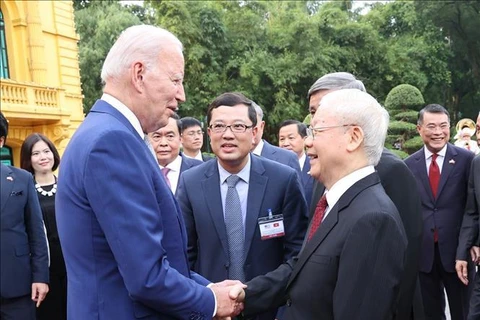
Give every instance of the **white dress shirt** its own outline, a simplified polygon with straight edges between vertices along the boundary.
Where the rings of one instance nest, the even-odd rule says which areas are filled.
[[[437,154],[438,156],[436,160],[436,162],[439,168],[440,174],[441,174],[446,154],[447,147],[447,143]],[[426,163],[426,167],[427,175],[428,175],[433,153],[424,146],[424,150]]]
[[[168,173],[167,172],[167,177],[170,183],[170,187],[173,193],[174,194],[175,194],[177,187],[179,179],[180,174],[180,170],[182,163],[182,156],[178,155],[173,161],[168,164],[167,164],[166,168],[170,169]],[[160,168],[163,169],[164,167],[160,165]]]
[[[252,152],[253,153],[259,156],[261,156],[261,154],[263,149],[264,143],[263,139],[261,139],[259,143]]]

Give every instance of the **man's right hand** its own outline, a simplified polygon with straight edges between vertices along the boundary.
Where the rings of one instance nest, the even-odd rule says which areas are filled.
[[[468,285],[469,280],[468,279],[468,265],[467,261],[461,260],[457,260],[456,263],[455,267],[457,274],[457,275],[460,280],[464,285]]]
[[[238,315],[242,312],[243,308],[243,303],[235,298],[229,293],[234,292],[242,292],[244,287],[246,286],[237,281],[235,284],[230,285],[226,285],[222,283],[212,285],[210,287],[213,291],[215,295],[217,303],[217,310],[215,316],[217,318],[223,318],[234,317]]]

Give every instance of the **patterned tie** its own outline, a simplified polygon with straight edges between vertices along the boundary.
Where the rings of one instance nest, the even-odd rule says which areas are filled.
[[[239,280],[243,282],[245,281],[245,276],[243,268],[244,260],[244,231],[240,199],[237,191],[235,187],[240,178],[236,175],[231,175],[226,180],[228,187],[225,204],[225,223],[228,239],[228,243],[230,262],[228,279]]]
[[[311,224],[312,224],[307,238],[307,243],[311,239],[321,224],[327,207],[328,207],[327,199],[326,198],[326,194],[324,194],[321,198],[317,204]]]
[[[167,185],[171,188],[171,184],[169,179],[168,177],[168,173],[172,170],[169,168],[165,167],[161,169],[161,171],[166,181]]]
[[[432,154],[431,165],[430,163],[429,170],[429,180],[433,196],[436,198],[440,179],[440,172],[439,167],[436,161],[438,154]],[[436,227],[435,226],[434,233],[434,243],[438,242],[438,231]]]

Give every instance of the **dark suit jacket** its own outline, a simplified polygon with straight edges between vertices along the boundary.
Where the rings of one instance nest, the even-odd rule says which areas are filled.
[[[459,243],[457,248],[456,259],[461,260],[468,261],[470,257],[469,250],[472,246],[480,246],[479,235],[479,230],[480,186],[480,155],[473,159],[470,171],[470,175],[468,185],[467,201],[459,237]]]
[[[281,264],[296,255],[300,251],[307,225],[306,213],[308,208],[301,192],[295,171],[277,163],[252,154],[245,229],[245,247],[246,256],[244,269],[247,280],[275,269]],[[221,197],[217,159],[195,167],[182,174],[177,196],[185,219],[188,235],[188,255],[192,269],[214,282],[222,281],[228,278],[228,246]],[[285,236],[266,240],[261,240],[258,224],[258,218],[268,216],[268,209],[272,209],[273,214],[284,214]],[[274,312],[270,318],[273,319]]]
[[[211,319],[215,304],[211,289],[204,287],[210,282],[189,270],[186,248],[187,241],[183,218],[177,203],[161,174],[158,163],[137,132],[121,113],[103,100],[98,100],[72,138],[62,158],[62,169],[58,179],[58,190],[56,196],[57,224],[68,275],[68,316],[69,320],[100,319],[130,320],[135,318],[150,319]]]
[[[286,302],[285,319],[352,319],[385,320],[393,317],[395,304],[403,272],[404,256],[407,244],[405,232],[396,208],[383,189],[377,174],[373,173],[357,182],[342,195],[337,204],[333,207],[312,239],[307,243],[298,257],[298,261],[291,260],[265,277],[261,277],[247,283],[245,313],[255,313],[269,304],[277,305]],[[290,273],[290,277],[284,277]]]
[[[397,208],[406,232],[408,243],[405,264],[404,276],[401,283],[399,298],[395,319],[410,319],[410,313],[412,309],[412,303],[415,303],[415,319],[423,318],[423,311],[421,297],[420,295],[414,295],[418,274],[420,254],[420,247],[423,229],[422,228],[421,203],[418,189],[413,175],[403,161],[385,148],[376,167],[382,185],[385,191]],[[317,203],[324,192],[325,188],[321,183],[315,181],[311,205],[310,206],[310,216],[312,217]]]
[[[183,172],[189,169],[202,164],[203,162],[199,160],[191,158],[189,158],[180,153],[181,158],[182,156],[182,161],[180,169],[179,181],[177,182],[180,182],[180,178]],[[178,190],[178,187],[179,183],[177,183],[177,188],[175,191],[175,195]]]
[[[203,162],[206,162],[213,159],[215,158],[207,154],[203,153],[202,152],[202,156]]]
[[[302,179],[303,187],[305,194],[306,202],[307,200],[307,205],[311,205],[312,199],[313,187],[315,179],[309,174],[308,173],[311,169],[310,165],[310,161],[308,157],[308,155],[305,160],[303,168],[301,174],[302,172]]]
[[[448,143],[442,170],[436,200],[433,196],[429,182],[428,174],[426,165],[424,147],[406,159],[405,162],[412,172],[416,179],[422,202],[423,232],[423,237],[421,247],[420,271],[429,273],[432,269],[434,257],[434,241],[433,237],[435,226],[438,230],[438,245],[441,259],[444,269],[448,272],[455,272],[455,258],[458,241],[459,233],[465,208],[468,181],[471,162],[475,154],[471,152]]]
[[[1,272],[0,281],[0,293],[2,298],[12,298],[30,295],[32,291],[32,283],[49,283],[49,264],[47,244],[41,210],[31,174],[24,170],[1,164],[1,180],[0,224],[1,228],[0,235],[0,244],[1,248],[0,265]]]

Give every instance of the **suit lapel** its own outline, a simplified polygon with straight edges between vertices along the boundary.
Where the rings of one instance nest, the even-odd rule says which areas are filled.
[[[257,223],[266,190],[268,179],[267,177],[263,176],[265,170],[259,158],[251,156],[251,163],[250,178],[248,190],[247,205],[245,224],[245,252],[247,257],[257,226]]]
[[[426,164],[424,147],[419,152],[415,154],[415,159],[417,174],[418,174],[427,194],[429,195],[432,202],[436,202],[432,192],[429,179]]]
[[[220,180],[217,165],[217,160],[207,162],[209,165],[205,173],[206,179],[202,181],[202,186],[203,192],[207,206],[212,220],[225,253],[228,253],[228,242],[225,224],[224,219],[220,188]]]
[[[447,144],[447,148],[442,168],[437,194],[437,198],[441,193],[449,177],[455,166],[455,158],[457,155],[457,151],[453,148],[452,148],[450,144]],[[453,163],[449,162],[453,159]]]
[[[324,185],[320,182],[316,180],[315,180],[313,188],[312,196],[312,200],[310,205],[310,209],[309,222],[313,216],[316,206],[321,197],[325,191],[325,189]]]
[[[302,181],[304,185],[308,182],[309,176],[308,172],[310,171],[310,162],[308,156],[305,158],[304,165],[302,171]],[[308,205],[310,205],[309,203]]]
[[[1,211],[3,212],[9,197],[12,191],[15,181],[15,177],[12,170],[8,167],[7,166],[2,164],[1,167],[1,183]]]

